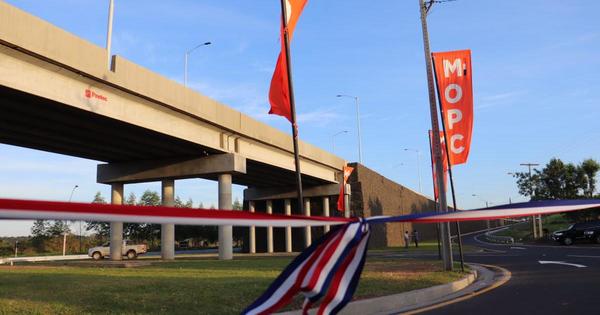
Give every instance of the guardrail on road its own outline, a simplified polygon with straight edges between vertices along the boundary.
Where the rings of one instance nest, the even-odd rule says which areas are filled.
[[[508,244],[514,244],[514,238],[509,236],[499,236],[494,234],[496,233],[505,230],[509,228],[501,228],[503,229],[499,229],[492,231],[486,232],[485,235],[485,240],[489,242],[495,243]]]
[[[16,257],[0,259],[0,264],[9,264],[17,262],[33,262],[52,261],[71,260],[92,259],[87,255],[67,255],[65,256],[59,255],[55,256],[46,256],[24,257]]]

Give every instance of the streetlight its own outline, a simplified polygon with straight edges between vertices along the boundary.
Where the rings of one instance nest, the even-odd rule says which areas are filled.
[[[331,136],[332,149],[332,153],[336,154],[335,153],[335,145],[334,140],[335,136],[345,133],[349,133],[348,132],[347,130],[343,130],[341,131],[340,131],[336,133]]]
[[[343,94],[339,94],[335,96],[338,97],[344,97],[353,98],[355,101],[356,106],[357,122],[358,145],[359,158],[359,162],[363,165],[362,153],[361,136],[360,121],[359,102],[359,98],[356,96],[347,95]]]
[[[76,188],[77,190],[78,186],[79,185],[74,185],[74,186],[70,194],[69,201],[70,202],[71,202],[73,195],[73,194]]]
[[[188,76],[188,60],[189,56],[191,53],[192,52],[198,48],[204,46],[211,45],[211,42],[205,42],[201,44],[200,44],[189,50],[185,53],[184,72],[184,86],[188,87],[187,86]]]
[[[109,71],[111,67],[111,57],[112,59],[111,52],[112,30],[113,25],[114,5],[114,0],[110,0],[109,3],[108,21],[107,26],[107,37],[106,41],[107,59],[107,64]]]
[[[80,219],[79,224],[79,247],[81,253],[82,245],[81,233],[82,229],[82,222]],[[64,235],[63,244],[63,257],[66,253],[66,232],[64,232],[63,235]],[[76,185],[73,185],[75,186],[73,187],[69,197],[69,202],[71,202],[75,189],[76,189],[80,186]]]
[[[412,149],[404,148],[404,151],[409,151],[416,152],[417,158],[417,166],[419,182],[419,192],[422,193],[421,177],[420,166],[420,151],[417,149]]]
[[[472,194],[472,196],[477,198],[484,202],[486,206],[487,209],[491,203],[486,200],[482,198],[478,195],[476,194]]]
[[[476,194],[472,194],[473,197],[476,197],[484,202],[485,202],[486,208],[489,208],[489,204],[492,204],[490,203],[486,200],[482,198],[478,195]],[[490,230],[490,220],[486,220],[487,230]]]

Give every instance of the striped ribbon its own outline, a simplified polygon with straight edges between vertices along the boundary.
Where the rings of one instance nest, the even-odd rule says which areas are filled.
[[[317,314],[336,314],[351,300],[357,286],[365,261],[370,231],[370,224],[397,222],[431,223],[457,221],[487,220],[575,211],[600,207],[600,200],[559,200],[526,202],[481,209],[441,213],[432,212],[397,216],[382,216],[362,218],[317,217],[274,215],[237,211],[133,206],[0,199],[0,219],[43,219],[146,223],[169,223],[185,225],[218,225],[291,227],[335,225],[330,231],[299,254],[284,270],[261,296],[242,312],[242,314],[270,314],[289,304],[292,298],[299,293],[304,296],[303,311],[305,315],[313,304],[320,302]]]

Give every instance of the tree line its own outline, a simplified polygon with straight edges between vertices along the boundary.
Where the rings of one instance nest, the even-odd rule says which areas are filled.
[[[69,222],[57,220],[52,221],[46,220],[36,220],[31,228],[32,240],[32,245],[42,252],[46,250],[50,241],[64,234],[70,234]],[[150,248],[157,248],[160,244],[160,224],[139,223],[124,223],[123,230],[124,234],[124,238],[136,242],[148,244]],[[177,241],[182,241],[188,239],[194,239],[196,244],[212,245],[216,243],[218,239],[218,226],[199,226],[177,225],[175,228],[175,237]],[[130,193],[123,203],[127,205],[150,206],[161,206],[161,200],[160,196],[156,191],[147,190],[138,198],[134,193]],[[110,232],[110,224],[107,222],[94,222],[85,222],[85,230],[92,233],[96,243],[108,240]],[[178,195],[175,199],[174,207],[193,208],[194,201],[191,198],[184,202]],[[97,192],[91,203],[106,204],[107,202],[100,192]],[[233,210],[242,210],[242,205],[237,198],[233,204]],[[197,208],[204,209],[204,205],[201,202]],[[240,237],[234,236],[234,241],[240,241]],[[211,204],[210,209],[215,209]]]
[[[597,174],[600,169],[600,165],[595,159],[587,159],[578,164],[570,163],[566,163],[557,158],[553,158],[540,170],[534,169],[531,174],[528,172],[518,172],[514,174],[519,191],[521,195],[528,197],[532,200],[553,200],[576,199],[600,199],[600,194],[596,193]],[[591,210],[568,212],[563,215],[573,221],[582,221],[595,220],[600,217],[600,209],[593,209]]]

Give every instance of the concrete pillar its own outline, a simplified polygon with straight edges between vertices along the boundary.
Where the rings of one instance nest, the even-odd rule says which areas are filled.
[[[255,226],[250,226],[249,231],[249,253],[253,254],[256,253],[256,239]],[[254,201],[249,201],[249,212],[254,213],[255,211],[255,205]]]
[[[538,234],[539,238],[543,238],[544,237],[543,228],[542,215],[539,215],[539,229]]]
[[[312,243],[311,226],[307,226],[304,228],[305,232],[305,247],[309,247]],[[305,211],[304,215],[307,216],[311,216],[310,202],[310,198],[305,198],[304,200],[305,206],[304,204]]]
[[[231,174],[220,174],[218,177],[218,208],[224,210],[232,210],[232,178]],[[218,229],[219,248],[218,249],[220,260],[230,260],[233,258],[232,243],[232,225],[221,225]]]
[[[286,226],[285,229],[285,236],[286,252],[291,254],[292,250],[292,230],[291,226]],[[284,204],[285,211],[285,215],[291,215],[291,200],[289,199],[285,199]]]
[[[114,261],[118,261],[122,260],[123,231],[123,222],[110,222],[110,259]],[[122,205],[123,203],[124,185],[121,183],[115,183],[111,185],[111,203],[117,205]]]
[[[344,197],[345,207],[344,216],[347,218],[349,218],[351,214],[350,196],[350,192],[351,188],[350,184],[346,184]]]
[[[273,227],[268,225],[267,230],[267,251],[268,253],[272,253],[274,252],[273,247]],[[272,200],[267,200],[266,203],[266,210],[267,214],[272,214]]]
[[[326,217],[330,217],[329,198],[330,197],[326,196],[324,197],[323,198],[323,215]],[[325,225],[324,228],[324,232],[326,233],[330,231],[330,225]]]
[[[535,215],[531,217],[532,222],[533,234],[533,238],[536,239],[538,238],[537,233],[536,217]]]
[[[164,260],[174,260],[175,258],[174,241],[175,243],[175,228],[174,224],[161,224],[161,258]],[[174,180],[171,179],[167,180],[162,180],[162,205],[171,207],[174,206]]]

